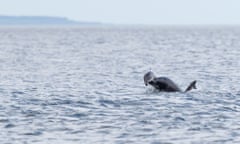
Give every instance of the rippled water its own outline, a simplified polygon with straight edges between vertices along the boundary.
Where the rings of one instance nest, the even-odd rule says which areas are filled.
[[[0,27],[0,34],[0,143],[12,143],[69,143],[115,143],[119,144],[126,143],[149,143],[153,144],[170,143],[240,143],[240,73],[240,56],[240,27],[100,27],[59,27],[54,28],[40,27]],[[167,76],[174,80],[184,90],[192,80],[197,80],[198,89],[187,93],[159,93],[148,87],[144,87],[143,76],[150,68],[159,76]]]

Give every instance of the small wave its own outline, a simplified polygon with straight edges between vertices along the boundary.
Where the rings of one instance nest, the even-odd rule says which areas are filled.
[[[116,102],[111,100],[102,99],[98,100],[98,101],[101,106],[107,107],[111,106],[116,107],[120,107],[120,104]]]
[[[28,132],[23,134],[24,135],[35,136],[39,136],[43,134],[41,131],[36,131],[32,132]]]

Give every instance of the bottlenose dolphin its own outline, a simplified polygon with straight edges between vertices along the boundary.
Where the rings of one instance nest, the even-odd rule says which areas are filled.
[[[144,76],[144,82],[146,87],[148,84],[152,86],[156,89],[160,91],[169,92],[185,92],[189,91],[193,89],[197,89],[196,87],[196,83],[197,81],[195,80],[192,82],[190,84],[186,89],[187,90],[183,91],[170,79],[166,77],[156,77],[152,71],[147,72]]]

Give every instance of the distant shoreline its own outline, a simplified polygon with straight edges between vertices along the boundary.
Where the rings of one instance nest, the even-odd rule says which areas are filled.
[[[27,25],[28,26],[36,26],[47,25],[45,26],[52,25],[60,25],[58,26],[67,25],[77,25],[75,26],[82,25],[100,25],[100,23],[94,22],[83,22],[71,20],[65,17],[61,17],[45,16],[1,16],[0,14],[0,26],[23,26]]]

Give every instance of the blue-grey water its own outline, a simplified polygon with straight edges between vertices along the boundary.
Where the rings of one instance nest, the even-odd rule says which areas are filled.
[[[118,144],[133,143],[147,143],[151,144],[174,143],[240,143],[240,27],[117,27],[101,27],[0,27],[0,140],[0,144],[65,143],[69,144],[82,143],[86,144],[99,143],[114,143]],[[143,75],[151,68],[157,76],[166,76],[172,79],[184,90],[191,81],[196,80],[198,89],[187,93],[172,93],[156,92],[152,88],[144,86]]]

